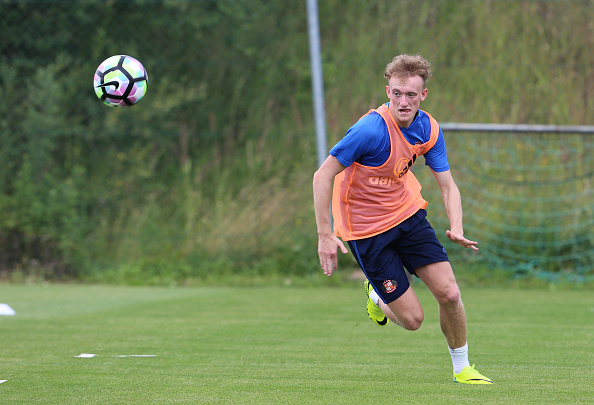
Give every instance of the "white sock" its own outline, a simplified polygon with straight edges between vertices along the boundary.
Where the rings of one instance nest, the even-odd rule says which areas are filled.
[[[370,292],[370,298],[378,307],[379,305],[379,301],[380,297],[379,296],[376,292],[375,289],[372,288]]]
[[[467,343],[462,347],[453,349],[449,349],[451,356],[452,361],[455,375],[456,374],[460,373],[465,367],[470,366],[468,359],[468,345]]]

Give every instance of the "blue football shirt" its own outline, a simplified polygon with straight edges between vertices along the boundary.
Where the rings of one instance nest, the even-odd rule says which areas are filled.
[[[330,154],[338,159],[340,163],[346,167],[350,166],[353,162],[372,167],[381,166],[388,158],[390,154],[390,139],[388,129],[382,117],[377,112],[372,112],[362,118],[349,129],[344,137],[330,150]],[[406,140],[413,146],[418,142],[425,143],[430,139],[430,120],[427,114],[419,110],[414,120],[408,128],[400,128]],[[424,156],[426,165],[436,172],[443,172],[450,169],[447,158],[447,152],[443,133],[440,127],[438,138],[435,144]]]

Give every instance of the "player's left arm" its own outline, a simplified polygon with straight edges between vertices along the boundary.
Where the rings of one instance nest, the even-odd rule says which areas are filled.
[[[439,172],[432,170],[434,176],[440,188],[442,195],[446,211],[450,224],[450,230],[445,231],[448,239],[466,248],[478,250],[478,242],[464,238],[463,223],[463,213],[461,201],[461,194],[453,178],[450,170]]]

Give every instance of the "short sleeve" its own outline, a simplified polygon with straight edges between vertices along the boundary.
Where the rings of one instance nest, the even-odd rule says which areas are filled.
[[[377,112],[372,112],[363,117],[349,129],[344,137],[330,150],[330,155],[334,156],[343,166],[347,167],[356,162],[368,166],[379,166],[385,162],[390,153],[390,143],[388,129],[382,117]]]
[[[450,168],[447,157],[447,151],[445,143],[445,137],[440,127],[438,138],[434,146],[425,153],[425,164],[429,166],[433,171],[438,172],[443,172],[449,170]]]

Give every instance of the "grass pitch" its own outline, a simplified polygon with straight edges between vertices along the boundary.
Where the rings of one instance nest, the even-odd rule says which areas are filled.
[[[469,386],[452,383],[450,357],[438,324],[436,304],[423,285],[415,285],[426,312],[424,325],[417,332],[408,332],[391,325],[380,328],[366,318],[364,288],[161,288],[55,285],[0,285],[0,301],[16,309],[16,316],[0,316],[0,381],[0,402],[8,404],[129,404],[169,403],[192,404],[325,404],[458,403],[468,401],[484,404],[591,404],[594,397],[594,294],[590,291],[566,291],[462,288],[469,324],[470,361],[497,384],[490,386]],[[92,358],[75,358],[82,353],[97,354]],[[157,357],[115,357],[124,355],[153,355]]]

